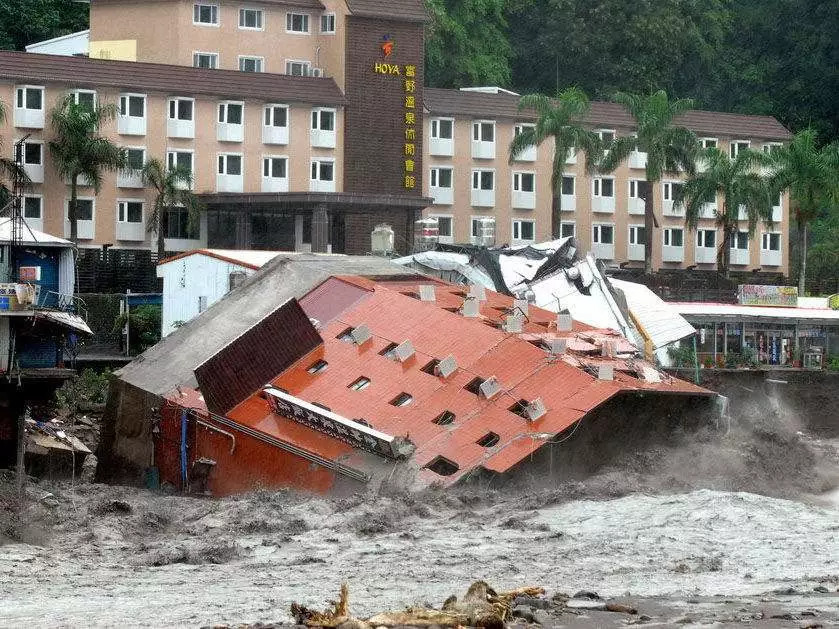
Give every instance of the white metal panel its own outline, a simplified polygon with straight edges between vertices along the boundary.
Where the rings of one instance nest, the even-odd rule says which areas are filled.
[[[61,249],[59,257],[59,293],[65,295],[73,295],[75,292],[75,252],[71,247]]]
[[[695,333],[695,329],[682,316],[648,288],[644,285],[610,278],[612,285],[623,292],[629,309],[632,314],[644,329],[652,341],[655,348],[660,348],[680,339],[690,336]]]
[[[10,339],[10,334],[9,321],[8,317],[4,317],[0,316],[0,372],[5,372],[8,368],[8,359]]]

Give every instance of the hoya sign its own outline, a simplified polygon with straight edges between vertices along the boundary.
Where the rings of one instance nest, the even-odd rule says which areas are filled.
[[[738,302],[743,305],[766,306],[796,307],[798,298],[798,288],[793,286],[751,285],[740,285],[738,288]]]

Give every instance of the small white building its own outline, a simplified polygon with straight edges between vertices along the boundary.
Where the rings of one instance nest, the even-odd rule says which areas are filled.
[[[34,43],[26,46],[26,52],[33,53],[69,56],[87,56],[89,51],[90,35],[90,30],[82,31],[61,36],[52,39]]]
[[[197,316],[219,300],[280,253],[275,251],[258,251],[211,249],[201,249],[189,251],[163,260],[157,266],[157,277],[163,279],[162,336],[166,336],[178,327]]]

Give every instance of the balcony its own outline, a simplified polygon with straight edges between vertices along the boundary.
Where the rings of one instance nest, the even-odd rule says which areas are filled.
[[[434,199],[434,205],[453,205],[453,187],[444,187],[430,186],[429,191],[430,196]]]
[[[95,234],[95,222],[92,220],[77,220],[77,236],[79,239],[92,240]],[[70,221],[65,218],[64,225],[64,234],[65,238],[70,238],[71,234]]]
[[[664,245],[662,248],[662,262],[684,262],[684,246],[672,246]]]
[[[783,216],[783,210],[782,206],[773,206],[772,209],[771,219],[773,223],[781,223]]]
[[[716,263],[716,258],[717,252],[715,247],[704,247],[697,246],[695,249],[695,263],[700,264],[711,264]]]
[[[566,157],[565,163],[572,165],[577,163],[577,151],[573,149],[570,149]]]
[[[630,197],[628,200],[628,213],[631,215],[645,215],[645,199]]]
[[[614,244],[592,243],[592,252],[597,259],[613,260],[615,256],[615,248]]]
[[[244,135],[244,125],[242,124],[222,122],[217,122],[217,140],[224,142],[242,142]]]
[[[748,220],[748,214],[745,206],[743,205],[738,206],[737,220],[740,221],[744,221]]]
[[[119,115],[117,118],[118,130],[118,134],[123,135],[145,136],[147,132],[147,126],[146,117],[127,116]]]
[[[521,191],[514,190],[512,193],[512,207],[518,209],[535,209],[536,205],[536,196],[535,192]]]
[[[567,195],[563,194],[561,197],[561,211],[565,212],[566,211],[571,212],[576,211],[576,195]]]
[[[437,138],[431,137],[429,140],[429,151],[431,156],[441,156],[450,157],[454,155],[454,143],[452,138]]]
[[[24,164],[23,168],[28,177],[34,183],[44,183],[44,172],[43,155],[41,164]]]
[[[645,245],[641,244],[629,244],[628,246],[627,259],[631,261],[645,261]]]
[[[730,251],[730,261],[731,265],[740,265],[742,266],[750,264],[750,259],[749,250],[747,249],[732,248]]]
[[[488,190],[478,189],[471,189],[471,205],[475,207],[495,207],[495,190],[493,189]]]
[[[677,206],[675,201],[666,199],[662,201],[662,212],[664,216],[671,216],[680,217],[684,216],[685,210],[685,206],[682,204]]]
[[[782,262],[781,250],[761,250],[760,257],[760,263],[762,267],[773,266],[781,266]]]
[[[614,196],[610,197],[605,197],[593,196],[591,202],[591,211],[598,213],[615,213],[615,200]]]
[[[476,140],[472,139],[472,157],[476,159],[494,159],[496,155],[496,145],[495,141]]]
[[[638,151],[632,151],[628,159],[629,167],[633,169],[645,169],[647,162],[647,153]]]
[[[312,147],[321,148],[335,148],[336,144],[336,133],[334,129],[333,130],[311,129],[310,132],[310,143]]]
[[[261,188],[261,192],[280,193],[288,192],[289,188],[289,182],[288,177],[266,177],[262,176]]]
[[[31,129],[43,129],[45,125],[45,114],[44,109],[31,109],[15,107],[14,112],[14,123],[16,127]]]
[[[142,175],[140,171],[134,170],[118,171],[117,178],[117,186],[123,188],[143,188],[144,186]]]
[[[117,240],[140,242],[145,241],[146,237],[145,221],[139,222],[117,222],[116,227],[116,236]]]
[[[25,218],[26,225],[31,229],[38,231],[44,231],[43,212],[41,218]]]
[[[316,179],[310,179],[310,192],[335,192],[336,188],[335,180],[327,181]]]
[[[273,126],[263,125],[262,130],[262,141],[264,144],[287,145],[289,141],[289,126]]]
[[[516,157],[516,161],[525,162],[532,162],[536,161],[537,157],[537,147],[534,145],[526,148]]]
[[[241,174],[237,175],[225,174],[217,174],[216,179],[216,192],[243,192],[243,177]]]
[[[717,203],[716,202],[712,203],[705,203],[701,206],[700,210],[699,217],[705,219],[714,219],[716,215],[717,209]]]
[[[167,134],[169,138],[193,139],[195,136],[195,125],[194,120],[188,120],[172,119],[170,118],[167,123]]]

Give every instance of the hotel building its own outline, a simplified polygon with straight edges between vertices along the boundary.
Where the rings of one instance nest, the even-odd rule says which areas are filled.
[[[367,253],[374,227],[384,222],[394,229],[396,251],[407,252],[414,246],[418,219],[435,217],[440,241],[524,244],[550,238],[552,145],[531,148],[510,164],[508,148],[516,130],[533,123],[532,113],[518,111],[518,96],[499,88],[436,89],[423,87],[423,3],[419,0],[348,0],[158,1],[91,0],[89,57],[0,52],[0,98],[6,105],[7,121],[0,129],[3,150],[10,155],[16,142],[25,137],[24,164],[33,183],[24,203],[24,215],[32,226],[60,236],[70,234],[66,214],[69,185],[58,177],[49,154],[49,110],[68,92],[81,103],[113,103],[120,113],[101,133],[126,149],[132,167],[152,157],[191,168],[194,188],[206,207],[198,231],[190,231],[184,212],[172,212],[165,226],[167,252],[210,247]],[[641,264],[644,258],[643,207],[638,184],[644,180],[644,155],[634,155],[612,174],[591,177],[584,172],[582,155],[570,155],[562,185],[563,235],[575,235],[584,247],[611,264]],[[153,195],[133,171],[106,174],[98,195],[82,181],[78,244],[83,247],[154,248],[155,239],[147,223]],[[713,268],[721,236],[712,221],[716,203],[709,203],[697,231],[689,232],[672,200],[679,195],[680,177],[672,177],[658,184],[653,260],[656,268]],[[709,146],[715,145],[733,155],[744,148],[768,151],[791,136],[774,118],[693,111],[680,120]],[[780,198],[775,208],[771,229],[761,224],[753,238],[742,232],[731,251],[733,269],[788,272],[788,199]],[[605,137],[633,133],[633,121],[619,105],[596,101],[586,122]]]

